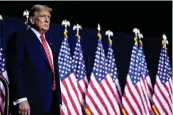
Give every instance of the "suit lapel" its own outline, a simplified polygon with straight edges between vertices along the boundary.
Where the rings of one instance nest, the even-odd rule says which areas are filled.
[[[33,33],[31,29],[30,31],[32,32],[32,37],[36,40],[39,47],[40,52],[41,50],[41,54],[42,54],[45,61],[45,64],[46,62],[49,67],[50,67],[46,53],[43,47],[43,46],[37,37],[34,32]],[[52,68],[50,68],[50,69],[51,69]]]

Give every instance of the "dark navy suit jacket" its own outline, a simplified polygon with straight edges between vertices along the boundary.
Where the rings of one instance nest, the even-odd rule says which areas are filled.
[[[28,31],[20,32],[16,34],[11,39],[10,37],[9,42],[7,46],[7,54],[6,58],[7,66],[7,72],[9,77],[12,99],[14,101],[21,98],[25,97],[27,98],[31,108],[31,115],[40,115],[44,112],[48,112],[50,108],[52,103],[53,94],[53,90],[51,89],[53,82],[53,72],[52,72],[47,59],[46,54],[41,43],[35,34],[29,29]],[[57,89],[59,101],[58,103],[61,104],[60,82],[59,78],[58,69],[58,55],[55,47],[51,39],[48,34],[45,34],[46,38],[52,51],[53,57],[54,65],[56,72]]]

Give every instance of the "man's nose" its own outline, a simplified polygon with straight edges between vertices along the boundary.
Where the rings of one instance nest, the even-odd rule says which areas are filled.
[[[46,17],[45,20],[45,22],[50,22],[50,18],[48,17]]]

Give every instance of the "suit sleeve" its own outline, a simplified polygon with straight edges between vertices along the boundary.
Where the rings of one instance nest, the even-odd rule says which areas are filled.
[[[21,36],[18,35],[20,34],[15,34],[17,35],[13,37],[15,38],[10,38],[9,42],[7,46],[7,70],[9,78],[10,84],[11,90],[12,88],[12,93],[13,101],[17,101],[15,100],[26,97],[26,95],[23,81],[22,70],[24,63],[24,43]]]

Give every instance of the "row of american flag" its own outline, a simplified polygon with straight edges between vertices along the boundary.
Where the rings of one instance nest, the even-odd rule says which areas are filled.
[[[134,39],[135,42],[132,51],[130,63],[123,95],[120,86],[114,54],[112,47],[112,42],[110,36],[113,35],[111,31],[107,31],[106,34],[108,35],[109,43],[108,51],[107,55],[105,54],[102,43],[102,36],[100,33],[100,29],[98,26],[98,40],[97,49],[95,55],[95,59],[93,69],[90,76],[86,75],[86,71],[84,59],[80,41],[81,38],[79,34],[79,30],[80,26],[76,25],[74,29],[78,29],[76,34],[77,40],[74,53],[71,57],[67,32],[67,26],[66,26],[64,33],[64,38],[61,45],[58,61],[60,80],[62,100],[61,111],[61,115],[173,115],[173,81],[171,68],[169,58],[167,52],[166,44],[167,40],[165,38],[162,42],[163,46],[161,50],[159,62],[158,66],[158,70],[154,87],[152,86],[143,49],[142,40],[141,41],[142,35],[138,30],[134,29],[135,36]],[[0,48],[0,72],[2,76],[8,81],[8,77],[6,71],[4,53],[2,48]],[[3,115],[5,104],[5,91],[4,86],[0,82],[0,113]],[[63,25],[68,25],[66,21]],[[86,78],[90,77],[90,81]]]
[[[108,35],[109,43],[108,52],[106,56],[102,43],[102,34],[101,36],[99,27],[98,26],[98,40],[97,49],[95,55],[94,65],[90,76],[90,80],[87,79],[88,77],[86,73],[85,64],[83,54],[81,47],[79,31],[77,30],[76,36],[77,38],[74,54],[72,57],[70,54],[70,49],[69,45],[67,32],[67,28],[65,29],[64,34],[65,36],[62,42],[58,60],[59,68],[60,80],[62,100],[61,115],[173,115],[173,81],[171,68],[166,46],[167,40],[165,34],[162,42],[163,46],[161,50],[159,62],[158,66],[158,70],[155,84],[153,89],[150,78],[144,53],[142,41],[142,35],[136,27],[134,30],[135,35],[134,40],[135,42],[132,51],[130,63],[123,95],[120,87],[115,59],[112,47],[112,42],[110,36],[114,35],[110,30],[105,33]]]

